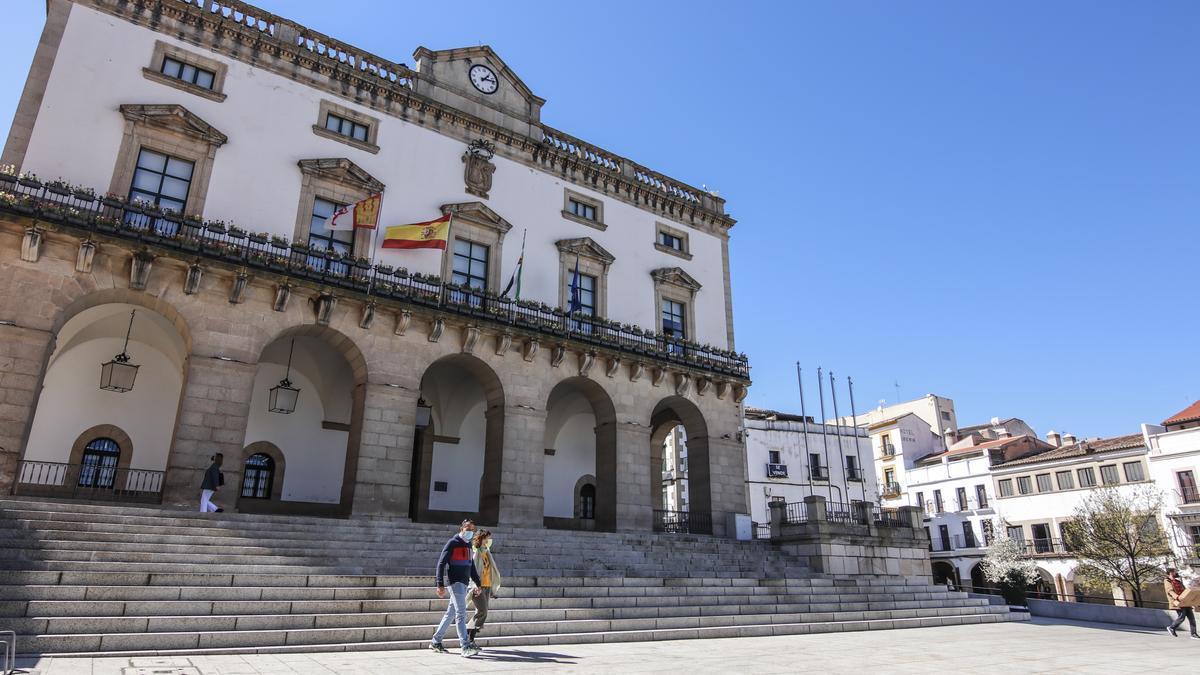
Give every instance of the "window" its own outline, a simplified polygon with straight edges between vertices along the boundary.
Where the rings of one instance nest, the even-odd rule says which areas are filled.
[[[881,454],[884,456],[893,456],[895,452],[894,447],[891,442],[889,434],[882,434],[880,438],[881,450]]]
[[[1100,467],[1102,484],[1107,485],[1119,484],[1120,480],[1116,465],[1105,465]]]
[[[998,481],[999,493],[1000,497],[1009,497],[1013,495],[1013,490],[1012,479],[1004,479]]]
[[[183,212],[187,199],[195,163],[143,148],[139,152],[128,197],[132,200],[140,200],[156,205],[161,209],[176,212]]]
[[[928,512],[928,508],[925,502],[923,492],[916,492],[916,506],[924,512]]]
[[[884,472],[885,485],[890,486],[895,484],[895,469],[886,469]]]
[[[326,129],[340,135],[345,136],[364,143],[368,141],[369,134],[369,130],[368,126],[353,121],[332,113],[328,113],[326,117],[325,126]]]
[[[863,478],[861,471],[858,466],[856,456],[849,455],[845,457],[845,463],[847,480],[857,481],[861,481]]]
[[[683,239],[665,231],[659,231],[659,243],[668,248],[678,251],[683,251]]]
[[[580,492],[580,519],[591,520],[595,518],[595,507],[596,487],[590,483],[582,485]]]
[[[988,508],[988,499],[985,485],[975,485],[975,488],[977,507],[980,509],[984,509]]]
[[[960,487],[956,489],[956,497],[959,511],[964,511],[968,509],[967,491],[965,487]]]
[[[454,242],[452,276],[451,283],[470,288],[483,290],[487,289],[489,247],[457,237]]]
[[[661,331],[663,335],[681,340],[686,340],[686,304],[665,298],[662,301]],[[673,342],[668,345],[668,350],[672,353],[679,353],[683,351],[682,345]]]
[[[985,520],[980,522],[983,535],[984,545],[989,546],[994,542],[994,526],[991,520]]]
[[[112,438],[95,438],[84,447],[78,481],[78,487],[84,487],[110,489],[114,487],[114,481],[120,455],[120,447]]]
[[[1092,468],[1091,467],[1078,469],[1077,473],[1079,486],[1083,488],[1096,486],[1095,474]]]
[[[1177,480],[1180,486],[1179,495],[1183,503],[1190,504],[1200,502],[1200,490],[1197,486],[1193,472],[1189,470],[1185,471],[1181,471],[1177,473]]]
[[[562,216],[567,219],[602,230],[606,229],[604,222],[604,209],[601,201],[570,190],[565,189]]]
[[[769,463],[774,464],[781,464],[781,455],[780,451],[769,451]]]
[[[1038,492],[1042,493],[1047,492],[1052,492],[1053,487],[1050,473],[1038,474],[1036,477]]]
[[[174,58],[164,56],[160,72],[165,75],[208,90],[213,90],[216,76],[215,72],[184,63]]]
[[[1017,478],[1017,486],[1019,494],[1023,495],[1032,493],[1032,479],[1028,476],[1022,476]]]
[[[262,453],[256,453],[247,458],[243,472],[241,498],[268,499],[272,496],[273,479],[275,470],[275,461],[269,456]]]
[[[1189,529],[1191,544],[1193,550],[1192,557],[1196,558],[1200,558],[1200,525],[1191,525]]]
[[[942,420],[947,422],[951,421],[951,416],[949,411],[942,410],[940,413]]]
[[[592,221],[596,221],[597,211],[594,205],[574,199],[568,199],[568,211],[577,217]]]
[[[1059,490],[1069,490],[1074,488],[1074,484],[1072,472],[1068,470],[1056,472],[1056,478]]]
[[[963,521],[962,525],[964,541],[964,547],[969,548],[975,548],[977,544],[976,544],[974,532],[970,521]]]
[[[1141,463],[1136,461],[1125,463],[1123,465],[1126,478],[1128,482],[1138,482],[1144,480],[1144,475]]]
[[[319,253],[328,251],[336,253],[344,257],[352,256],[354,247],[354,230],[329,230],[326,226],[329,220],[342,205],[320,198],[314,198],[309,230],[308,243],[310,250],[319,255],[309,255],[308,260],[309,266],[318,271],[325,271],[344,274],[348,269],[347,263],[339,262],[331,264]]]
[[[575,312],[585,316],[596,316],[596,293],[597,279],[593,276],[580,273],[578,277],[578,300],[579,304]],[[568,302],[567,307],[570,308],[571,298],[571,289],[568,289]]]
[[[1009,538],[1019,542],[1024,542],[1023,527],[1021,526],[1007,526],[1007,534]]]
[[[810,453],[809,459],[810,475],[812,479],[828,480],[828,475],[827,468],[821,465],[821,456],[816,453]]]
[[[940,490],[934,490],[933,494],[934,500],[934,507],[936,513],[944,513],[944,506]]]
[[[660,222],[657,226],[656,235],[654,246],[658,251],[688,260],[693,258],[690,251],[688,232]]]

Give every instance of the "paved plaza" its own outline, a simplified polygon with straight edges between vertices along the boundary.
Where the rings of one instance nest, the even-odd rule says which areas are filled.
[[[456,655],[438,655],[423,651],[79,659],[51,657],[19,663],[28,675],[198,675],[337,674],[568,671],[639,673],[701,672],[740,673],[791,673],[795,672],[852,673],[883,671],[894,673],[956,672],[961,673],[1194,673],[1200,671],[1200,642],[1182,637],[1173,639],[1162,632],[1099,624],[1037,620],[1029,622],[773,637],[527,647],[495,648],[467,661]]]

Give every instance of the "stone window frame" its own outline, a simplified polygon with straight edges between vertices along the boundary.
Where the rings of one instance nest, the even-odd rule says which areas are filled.
[[[607,229],[604,219],[604,205],[602,200],[582,194],[568,188],[564,188],[563,208],[561,214],[566,219],[603,231]],[[595,209],[596,218],[592,220],[578,216],[570,211],[570,202],[573,200],[591,206]]]
[[[180,48],[156,39],[150,65],[142,70],[144,78],[217,102],[223,102],[227,97],[223,90],[228,67],[224,62],[209,58]],[[212,89],[207,89],[162,73],[163,62],[166,57],[214,73]]]
[[[659,251],[671,255],[687,260],[692,260],[693,256],[690,251],[690,241],[688,233],[683,230],[674,227],[662,222],[656,222],[654,248]],[[682,250],[677,250],[660,242],[660,236],[663,232],[681,240],[682,244]]]
[[[243,449],[237,465],[238,481],[236,496],[238,503],[244,498],[255,502],[277,502],[282,501],[282,489],[284,482],[286,463],[284,454],[279,447],[268,441],[256,441],[248,445]],[[266,498],[242,497],[245,464],[247,459],[256,454],[264,454],[272,459],[274,463],[272,478],[271,494]]]
[[[179,104],[122,104],[119,109],[126,122],[108,191],[123,196],[129,193],[139,154],[143,148],[193,162],[194,166],[189,191],[182,215],[202,217],[215,157],[216,150],[229,140],[226,136]]]
[[[313,134],[348,145],[372,154],[377,154],[380,150],[378,143],[378,136],[381,123],[380,119],[346,107],[327,99],[321,99],[319,107],[318,120],[312,127]],[[334,132],[325,127],[329,113],[367,127],[367,141],[363,141]]]
[[[308,243],[314,204],[317,198],[341,204],[350,205],[384,191],[386,186],[347,158],[325,158],[321,159],[303,159],[297,163],[301,173],[301,189],[292,242]],[[355,228],[352,255],[356,257],[369,257],[373,230]]]
[[[675,268],[660,268],[651,272],[655,291],[655,301],[654,330],[656,334],[662,334],[662,320],[663,300],[667,299],[682,303],[685,309],[685,341],[697,342],[695,322],[695,297],[702,285],[680,268]]]
[[[559,306],[565,309],[569,306],[570,294],[570,286],[574,273],[576,256],[578,256],[580,274],[594,277],[596,281],[594,310],[596,318],[605,318],[608,314],[608,274],[615,257],[589,237],[560,240],[556,242],[560,260]]]
[[[594,520],[599,499],[599,494],[596,476],[588,474],[579,478],[575,485],[573,493],[573,500],[574,504],[573,511],[573,519],[582,519],[582,497],[581,492],[583,487],[587,485],[591,485],[596,495],[596,500],[593,504],[593,518]]]
[[[498,292],[501,286],[501,268],[503,261],[503,242],[506,234],[512,229],[512,225],[481,202],[466,202],[453,204],[443,204],[441,208],[442,214],[451,216],[447,241],[447,247],[443,254],[441,270],[441,278],[448,282],[453,276],[453,247],[455,239],[461,239],[488,247],[487,291]]]
[[[108,438],[112,440],[118,445],[120,452],[116,469],[118,473],[129,468],[133,452],[133,445],[130,436],[123,430],[115,425],[107,424],[100,424],[87,429],[78,436],[72,445],[71,452],[67,463],[75,467],[82,464],[83,454],[88,444],[95,440],[102,438]]]

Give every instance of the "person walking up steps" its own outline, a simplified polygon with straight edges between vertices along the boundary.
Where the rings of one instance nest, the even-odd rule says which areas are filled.
[[[470,597],[468,604],[473,604],[475,611],[468,625],[468,633],[471,643],[475,644],[475,638],[486,622],[490,600],[495,597],[501,586],[501,575],[491,551],[493,539],[491,531],[484,529],[479,531],[474,538],[474,565],[479,574],[480,580],[476,593]]]
[[[468,518],[462,522],[459,532],[446,543],[439,557],[435,574],[436,591],[438,598],[447,598],[446,582],[449,582],[450,597],[447,609],[431,640],[430,649],[437,653],[447,653],[442,641],[451,621],[455,623],[463,657],[475,656],[480,650],[472,644],[466,628],[466,597],[469,583],[475,584],[474,594],[479,595],[480,579],[472,559],[471,541],[475,534],[475,523]]]
[[[224,511],[212,502],[212,498],[224,483],[223,475],[220,470],[223,460],[223,453],[216,453],[212,458],[212,463],[204,475],[201,487],[201,497],[199,509],[201,513],[216,512]]]

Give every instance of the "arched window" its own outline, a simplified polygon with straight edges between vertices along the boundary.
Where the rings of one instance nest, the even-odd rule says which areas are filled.
[[[266,499],[271,498],[275,466],[274,460],[268,455],[261,453],[256,453],[247,458],[244,468],[243,475],[241,497],[245,498]]]
[[[91,441],[85,446],[82,456],[78,483],[79,487],[112,489],[120,455],[120,447],[112,438],[102,437]]]
[[[595,519],[595,507],[596,489],[593,484],[587,483],[580,488],[580,518],[590,520]]]

